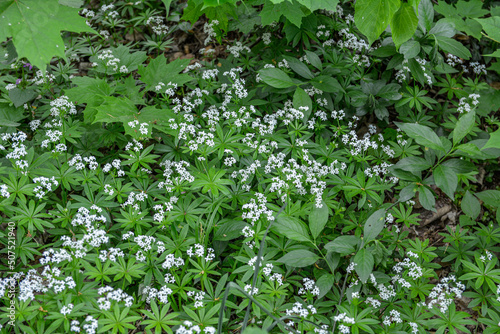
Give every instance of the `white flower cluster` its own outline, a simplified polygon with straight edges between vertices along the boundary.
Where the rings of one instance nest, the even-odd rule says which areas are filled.
[[[418,57],[414,59],[419,63],[419,64],[423,72],[423,74],[426,79],[428,85],[432,85],[433,82],[431,77],[427,72],[426,74],[426,69],[425,64],[426,66],[427,62],[425,59],[418,58]]]
[[[287,316],[291,316],[295,314],[299,316],[304,318],[317,313],[317,312],[316,308],[312,305],[307,305],[305,308],[300,302],[296,302],[291,309],[286,309],[285,311]],[[291,325],[290,322],[289,325]]]
[[[303,295],[309,292],[313,295],[315,296],[319,296],[320,292],[319,288],[316,286],[314,281],[313,280],[308,278],[304,278],[303,281],[303,287],[299,289],[298,293],[299,295]]]
[[[118,248],[114,248],[112,247],[106,250],[100,250],[99,257],[99,258],[102,262],[106,262],[108,259],[112,262],[116,262],[117,261],[117,257],[123,258],[124,254],[122,250]]]
[[[69,99],[68,97],[63,95],[56,99],[50,102],[50,106],[53,107],[49,110],[51,111],[51,116],[57,117],[69,114],[74,115],[77,113],[76,109],[73,103],[68,100]]]
[[[115,159],[111,162],[113,163],[106,163],[102,169],[104,173],[109,173],[111,169],[111,168],[115,168],[116,171],[118,176],[121,177],[125,175],[125,173],[121,168],[121,162],[119,159]]]
[[[141,124],[138,120],[134,120],[127,123],[129,127],[133,129],[134,128],[139,125],[139,132],[143,135],[148,135],[149,131],[149,124],[144,122],[142,123]]]
[[[458,113],[468,112],[472,111],[479,103],[480,94],[471,94],[467,97],[462,97],[459,101],[459,105],[457,109]],[[468,103],[472,103],[472,106]]]
[[[172,289],[171,289],[165,285],[159,289],[159,290],[155,288],[147,286],[144,289],[142,293],[146,296],[146,303],[150,304],[153,299],[157,298],[160,302],[164,304],[168,303],[168,296],[172,294],[173,293]]]
[[[189,182],[193,182],[194,178],[187,169],[190,165],[187,161],[170,161],[166,160],[159,165],[165,169],[163,175],[166,179],[158,184],[158,188],[163,189],[163,188],[168,192],[172,192],[175,186],[180,184],[185,181]]]
[[[491,261],[493,257],[493,254],[487,250],[485,250],[486,255],[482,255],[481,254],[480,259],[482,262],[486,262],[486,260]]]
[[[137,193],[131,192],[128,196],[127,200],[123,203],[121,204],[122,208],[127,208],[125,207],[130,206],[136,211],[140,210],[140,206],[139,202],[144,202],[148,197],[147,193],[141,191]]]
[[[265,45],[267,45],[271,44],[271,33],[267,32],[262,34],[262,40]]]
[[[182,326],[181,324],[177,330],[176,330],[175,334],[214,334],[216,333],[216,329],[214,327],[208,326],[201,328],[197,325],[194,324],[190,321],[184,321]]]
[[[184,265],[184,260],[180,257],[174,258],[176,257],[172,254],[169,254],[165,259],[164,264],[163,262],[162,267],[165,269],[178,268]]]
[[[82,170],[88,166],[89,170],[96,170],[99,165],[96,160],[95,156],[83,157],[79,154],[77,154],[73,156],[73,157],[68,163],[69,166],[75,166],[76,170]]]
[[[228,47],[227,49],[235,58],[239,58],[240,57],[240,53],[244,51],[248,53],[252,51],[251,50],[249,47],[243,45],[242,42],[238,41],[237,41],[234,46]]]
[[[36,197],[40,198],[40,199],[44,197],[47,191],[48,192],[53,191],[52,187],[53,185],[56,189],[59,184],[59,183],[55,178],[53,175],[51,179],[44,177],[38,177],[33,179],[34,184],[41,184],[37,186],[32,190],[35,192]]]
[[[174,95],[175,95],[175,90],[176,90],[178,86],[176,83],[168,82],[169,83],[165,86],[167,87],[165,91],[164,90],[164,94],[170,97]],[[163,82],[159,82],[155,87],[155,91],[158,92],[159,92],[164,89],[165,84]]]
[[[109,67],[116,71],[118,70],[119,62],[120,64],[120,59],[114,56],[112,50],[103,50],[98,56],[98,60],[103,60],[103,64],[107,67]]]
[[[70,314],[74,306],[74,305],[70,303],[66,306],[64,306],[60,309],[60,313],[66,316],[68,314]]]
[[[471,66],[474,73],[478,75],[485,74],[487,74],[486,67],[486,66],[477,62],[471,62],[469,65]]]
[[[164,18],[160,16],[151,16],[146,20],[146,25],[150,26],[154,32],[154,33],[158,35],[167,34],[169,29],[164,23]]]
[[[203,29],[204,33],[207,34],[207,38],[205,39],[204,44],[206,45],[212,42],[212,38],[216,37],[216,33],[214,27],[215,25],[216,27],[219,23],[219,21],[217,20],[213,20],[209,23],[205,23]]]
[[[402,323],[401,314],[396,310],[394,309],[389,312],[390,315],[388,316],[384,316],[383,324],[387,326],[389,326],[393,323]]]
[[[160,223],[166,218],[165,213],[171,211],[173,208],[173,204],[174,204],[178,201],[178,197],[172,196],[169,200],[169,201],[162,204],[155,205],[153,208],[156,212],[153,217],[154,221],[156,221]]]
[[[26,147],[23,143],[27,138],[27,136],[24,132],[20,132],[14,133],[5,133],[0,136],[1,140],[4,141],[11,140],[11,147],[13,150],[6,155],[6,158],[15,160],[15,165],[21,170],[24,175],[27,175],[28,161],[21,159],[28,154]],[[7,150],[4,146],[0,145],[0,150]]]
[[[255,193],[255,197],[257,198],[257,202],[254,198],[250,199],[250,202],[243,205],[241,210],[249,210],[242,214],[242,218],[250,220],[252,225],[259,220],[261,216],[265,216],[270,221],[274,220],[273,214],[275,213],[271,210],[267,209],[267,198],[264,194],[260,193]]]
[[[258,293],[259,289],[256,287],[255,286],[252,290],[252,286],[251,284],[247,284],[246,286],[245,284],[244,291],[250,295],[256,295]]]
[[[131,307],[134,302],[134,298],[126,293],[120,289],[116,289],[116,290],[109,286],[105,286],[98,289],[98,295],[100,296],[105,295],[99,298],[97,302],[99,309],[104,310],[110,310],[112,301],[120,302],[124,302],[126,307]]]
[[[4,184],[0,184],[0,196],[5,198],[9,198],[10,197],[10,193],[8,191],[8,186]]]
[[[404,59],[401,64],[402,68],[397,71],[395,75],[396,80],[401,84],[402,83],[406,80],[407,73],[411,72],[410,71],[408,65],[407,67],[408,61],[408,59]]]
[[[18,299],[24,302],[26,301],[35,299],[35,294],[42,293],[46,293],[50,290],[52,290],[57,294],[62,292],[67,289],[72,289],[77,286],[72,277],[70,276],[63,278],[62,277],[60,269],[56,268],[52,268],[46,265],[40,275],[35,269],[31,269],[27,272],[25,277],[19,283],[19,290]],[[17,281],[26,274],[20,272],[19,275],[15,277]],[[10,281],[10,285],[15,284],[15,281]],[[4,295],[1,292],[0,295]]]
[[[40,85],[46,83],[50,83],[54,81],[55,80],[55,76],[52,74],[48,72],[45,72],[45,74],[40,70],[38,70],[35,75],[33,79],[28,79],[27,81],[35,84],[36,85]]]
[[[187,294],[190,297],[194,297],[195,302],[194,305],[195,308],[199,308],[203,307],[204,304],[203,301],[205,294],[205,292],[201,291],[197,292],[193,291],[188,291]]]
[[[441,279],[440,283],[436,284],[433,288],[431,292],[428,296],[430,300],[426,306],[425,302],[421,303],[425,306],[431,308],[435,306],[439,306],[442,313],[447,312],[448,308],[453,302],[454,298],[461,298],[462,294],[465,290],[465,285],[458,281],[454,275],[450,275],[449,277],[445,277]]]
[[[342,322],[341,323],[338,328],[340,333],[341,333],[345,334],[350,333],[350,327],[347,325],[351,325],[355,324],[355,319],[351,317],[348,317],[346,313],[342,313],[334,317],[334,321],[338,322]]]
[[[193,247],[190,247],[187,251],[187,255],[190,257],[194,256],[203,258],[204,256],[205,261],[211,261],[215,259],[215,256],[214,249],[210,248],[207,248],[205,256],[205,248],[203,245],[199,244],[195,244],[194,247],[194,253],[193,251]]]

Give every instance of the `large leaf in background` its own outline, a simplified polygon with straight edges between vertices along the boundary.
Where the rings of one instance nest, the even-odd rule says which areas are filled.
[[[16,127],[20,125],[20,121],[27,117],[24,114],[24,108],[16,108],[4,103],[0,103],[0,127]]]
[[[392,18],[390,23],[393,41],[397,48],[402,44],[411,38],[415,32],[418,24],[418,19],[414,9],[410,4],[406,3],[402,3],[399,9]]]
[[[355,15],[354,17],[356,25],[361,32],[367,37],[370,45],[375,41],[388,26],[394,14],[400,7],[400,0],[357,0],[355,4]]]
[[[380,233],[383,229],[385,224],[385,217],[386,209],[379,209],[372,214],[368,219],[365,224],[364,229],[364,238],[365,244],[372,240],[376,239],[376,238]]]
[[[107,123],[118,122],[122,122],[125,129],[125,133],[130,135],[135,138],[151,138],[152,132],[152,126],[164,132],[169,133],[169,129],[166,125],[170,119],[175,118],[175,115],[172,111],[163,109],[157,109],[153,106],[145,107],[139,111],[133,102],[127,98],[121,97],[115,97],[109,96],[107,97],[103,97],[103,102],[100,106],[95,108],[97,112],[95,116],[94,122],[103,122]],[[142,123],[147,123],[146,130],[147,128],[147,133],[141,133],[140,129]]]
[[[86,20],[78,14],[79,9],[60,5],[57,0],[0,0],[0,37],[0,41],[5,41],[8,37],[12,37],[14,45],[20,58],[26,57],[33,65],[44,71],[47,65],[54,56],[65,58],[65,48],[64,43],[61,37],[61,31],[82,32],[96,32],[86,24]]]
[[[483,150],[489,148],[500,148],[500,129],[498,129],[498,130],[490,134],[490,137],[486,143],[481,149]]]
[[[453,200],[454,198],[454,194],[458,185],[458,177],[450,167],[439,165],[434,169],[433,174],[434,180],[437,186]]]
[[[320,234],[328,221],[329,213],[328,207],[324,201],[322,201],[322,207],[318,208],[314,204],[309,217],[309,227],[315,240]]]
[[[283,214],[277,217],[277,219],[272,226],[272,230],[279,235],[285,235],[287,238],[298,241],[310,241],[308,230],[306,225],[301,221],[297,218]]]
[[[309,10],[314,11],[318,9],[322,9],[330,11],[336,11],[336,8],[339,2],[339,0],[296,0],[300,3],[308,8]]]
[[[499,43],[500,43],[500,17],[498,16],[488,17],[490,18],[480,19],[476,19],[482,26],[485,32],[487,33],[488,37],[494,40]]]
[[[302,18],[306,16],[302,10],[299,2],[294,0],[290,1],[283,1],[279,3],[273,3],[273,1],[267,0],[260,14],[262,25],[264,26],[272,24],[274,22],[279,22],[279,20],[282,15],[286,17],[291,23],[298,27],[300,27],[302,23]]]
[[[167,65],[167,59],[161,55],[150,61],[150,63],[145,67],[139,67],[138,72],[140,76],[140,80],[146,84],[146,90],[154,90],[154,87],[160,82],[162,82],[166,85],[171,82],[181,86],[188,82],[193,80],[193,78],[187,74],[180,74],[187,66],[191,60],[187,59],[177,59]]]
[[[471,54],[469,50],[461,43],[451,38],[443,36],[435,35],[434,35],[437,43],[440,48],[446,52],[450,53],[458,57],[465,59],[469,59],[471,58]]]
[[[294,267],[304,267],[312,265],[321,258],[310,251],[300,249],[302,250],[294,250],[286,254],[276,261]]]
[[[365,284],[369,277],[373,270],[374,264],[374,260],[373,256],[370,251],[364,249],[360,249],[352,261],[356,264],[354,268],[360,279]]]
[[[434,131],[430,128],[426,126],[420,124],[414,123],[402,123],[396,122],[395,124],[405,132],[409,136],[414,139],[418,143],[425,146],[433,149],[445,151],[445,149],[441,141]]]
[[[100,106],[104,101],[104,97],[112,95],[115,88],[110,86],[105,80],[96,78],[86,77],[75,77],[72,79],[72,83],[78,86],[65,91],[65,95],[68,96],[69,100],[77,104],[87,104],[87,105],[84,111],[84,118],[85,122],[89,123],[93,122],[96,111],[97,113],[96,107]]]
[[[30,88],[24,89],[20,89],[16,87],[16,88],[11,89],[8,93],[9,97],[14,104],[16,108],[21,106],[27,102],[33,100],[36,96],[37,98],[38,94],[35,90]]]
[[[286,88],[297,85],[291,78],[283,71],[279,69],[275,68],[265,68],[267,69],[262,69],[258,72],[262,81],[271,86],[277,88]]]

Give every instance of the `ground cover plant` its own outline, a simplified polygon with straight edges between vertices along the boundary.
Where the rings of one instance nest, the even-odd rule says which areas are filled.
[[[0,333],[500,333],[500,127],[500,50],[500,3],[485,0],[457,1],[220,0],[156,1],[0,0]]]

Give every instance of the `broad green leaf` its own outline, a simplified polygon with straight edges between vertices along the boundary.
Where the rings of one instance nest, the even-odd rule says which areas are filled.
[[[279,22],[280,17],[284,16],[293,24],[298,27],[300,27],[302,23],[302,19],[306,16],[302,10],[300,3],[294,0],[292,1],[284,1],[279,3],[273,4],[271,1],[267,0],[260,14],[261,18],[262,25],[265,26],[272,24],[274,22]]]
[[[306,225],[297,218],[282,214],[281,214],[272,225],[272,229],[279,235],[285,235],[287,238],[298,241],[310,241],[309,233]]]
[[[426,187],[422,185],[421,187],[420,185],[418,189],[419,193],[419,201],[420,203],[426,210],[435,211],[435,199],[433,193]]]
[[[248,327],[241,333],[244,334],[266,334],[269,333],[265,330],[260,328],[254,327]]]
[[[218,240],[225,241],[232,240],[242,236],[242,231],[244,227],[248,226],[248,224],[242,221],[228,220],[221,225],[217,230],[214,237],[214,240]]]
[[[478,198],[486,204],[496,208],[500,208],[500,191],[498,190],[486,190],[475,194]]]
[[[317,69],[321,71],[322,71],[323,67],[322,68],[322,63],[319,57],[316,53],[313,52],[308,50],[304,50],[307,58],[311,64],[313,66]]]
[[[294,250],[289,252],[279,259],[277,261],[293,267],[306,267],[312,265],[320,259],[320,257],[310,251],[301,249],[299,250]]]
[[[331,93],[335,93],[342,92],[344,91],[338,80],[330,76],[322,75],[315,77],[311,82],[312,85],[316,88],[324,92]]]
[[[437,35],[434,35],[439,47],[446,52],[450,53],[461,58],[466,59],[466,60],[471,58],[471,54],[469,50],[461,43],[451,38]]]
[[[344,236],[340,236],[325,245],[324,248],[329,251],[341,254],[342,255],[348,255],[356,251],[356,248],[360,239],[359,237],[352,235],[346,235]]]
[[[412,40],[411,40],[402,44],[399,49],[399,53],[403,54],[405,58],[406,59],[410,59],[414,58],[420,53],[421,47],[419,42]]]
[[[364,249],[360,249],[352,261],[356,264],[354,268],[360,279],[365,284],[373,270],[374,264],[374,260],[373,256],[370,251]]]
[[[260,77],[262,81],[271,86],[277,88],[286,88],[297,85],[295,83],[286,73],[279,69],[275,68],[266,68],[268,69],[263,69],[259,71]]]
[[[410,39],[414,34],[417,28],[418,23],[418,19],[414,9],[410,4],[403,2],[397,12],[393,16],[390,24],[391,28],[392,36],[394,43],[398,49],[401,44],[402,44]]]
[[[452,169],[446,166],[440,165],[435,168],[433,172],[434,180],[437,186],[444,192],[453,200],[454,198],[454,194],[458,185],[458,178]]]
[[[322,207],[318,208],[313,203],[313,208],[309,216],[309,227],[311,231],[313,238],[316,239],[320,234],[324,228],[328,220],[329,213],[328,212],[328,207],[324,201],[322,201]]]
[[[481,206],[477,198],[472,194],[468,191],[467,190],[461,202],[461,208],[464,213],[473,219],[475,219],[479,216],[480,212]]]
[[[402,123],[396,122],[395,124],[405,132],[409,136],[414,139],[419,144],[437,150],[446,151],[441,141],[434,131],[430,128],[426,126],[416,123]]]
[[[288,64],[293,71],[302,77],[306,79],[312,79],[314,76],[312,72],[309,69],[306,64],[303,63],[297,59],[292,57],[286,56],[284,58],[288,63]]]
[[[430,163],[426,160],[422,158],[414,156],[410,156],[412,157],[407,157],[399,161],[392,167],[395,168],[400,169],[416,173],[416,172],[420,172],[428,169],[432,167],[432,164]]]
[[[355,15],[354,17],[357,28],[367,37],[370,45],[376,40],[387,27],[389,25],[394,14],[400,7],[400,0],[357,0],[355,4]]]
[[[372,214],[367,220],[364,226],[364,240],[365,244],[372,240],[376,239],[376,238],[380,233],[383,229],[385,224],[385,219],[386,209],[379,209]]]
[[[498,130],[490,134],[490,137],[486,143],[481,149],[482,150],[489,148],[500,148],[500,129],[498,129]]]
[[[12,37],[14,45],[18,54],[19,58],[26,57],[30,63],[45,72],[46,66],[54,56],[65,58],[65,47],[63,39],[61,37],[61,31],[82,32],[90,32],[95,33],[95,31],[88,26],[85,19],[78,14],[79,9],[60,5],[57,0],[3,0],[0,4],[0,15],[1,19],[0,28],[0,41],[4,41],[8,37]]]
[[[499,58],[500,56],[500,49],[497,49],[496,51],[490,54],[482,55],[484,56],[491,57],[495,57]]]
[[[336,11],[337,6],[339,2],[339,0],[296,0],[300,3],[305,6],[312,12],[319,9],[323,9],[329,11]]]
[[[9,97],[14,104],[16,108],[21,106],[30,101],[34,99],[38,94],[35,90],[30,88],[24,89],[20,89],[16,87],[16,88],[11,89],[8,93]]]
[[[140,80],[146,84],[146,90],[154,90],[155,86],[157,86],[159,82],[163,82],[165,85],[165,90],[170,82],[179,86],[181,86],[190,81],[195,80],[187,74],[180,74],[186,67],[190,61],[189,59],[177,59],[167,64],[167,60],[162,54],[154,59],[153,58],[146,67],[141,66],[137,69],[140,76]]]
[[[472,111],[467,113],[460,117],[455,126],[455,128],[452,133],[454,146],[455,145],[461,141],[466,135],[470,133],[475,124],[475,111]]]
[[[298,87],[297,87],[294,94],[293,99],[293,104],[294,108],[300,110],[299,108],[302,107],[307,107],[307,110],[303,110],[305,120],[307,120],[312,110],[312,101],[310,97],[302,88]]]
[[[421,0],[418,7],[418,24],[420,27],[424,32],[425,33],[431,29],[434,18],[434,9],[431,0]]]
[[[488,37],[494,40],[498,43],[500,43],[500,16],[494,16],[492,17],[480,19],[476,19],[482,26]]]
[[[324,274],[316,281],[316,285],[319,289],[320,291],[320,295],[319,293],[318,298],[322,298],[324,296],[330,291],[333,286],[335,282],[335,278],[336,277],[331,274]]]

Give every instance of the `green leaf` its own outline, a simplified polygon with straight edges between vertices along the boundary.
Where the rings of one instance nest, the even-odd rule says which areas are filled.
[[[355,252],[360,238],[356,236],[352,235],[347,235],[343,236],[340,236],[325,245],[324,248],[328,251],[339,253],[342,255],[348,255]]]
[[[419,186],[418,190],[419,192],[419,201],[420,203],[426,210],[435,211],[435,199],[433,194],[427,187],[423,186]]]
[[[476,19],[482,26],[488,37],[494,40],[498,43],[500,43],[500,17],[498,16],[494,16],[492,17],[480,19]]]
[[[311,82],[312,85],[316,88],[324,92],[331,93],[335,93],[342,92],[344,91],[338,80],[330,76],[322,75],[315,77]]]
[[[316,205],[313,205],[313,208],[309,216],[309,227],[311,231],[313,238],[316,239],[320,234],[328,221],[328,217],[329,215],[328,211],[328,207],[324,201],[322,201],[322,207],[317,209]]]
[[[466,60],[471,58],[471,54],[469,50],[459,42],[451,38],[443,36],[435,35],[434,35],[439,47],[446,52],[450,53],[461,58],[466,59]]]
[[[65,58],[65,47],[63,39],[61,37],[61,31],[82,32],[96,32],[86,24],[86,20],[78,14],[79,9],[60,5],[57,0],[25,0],[21,1],[13,0],[3,0],[0,4],[0,16],[2,17],[0,29],[0,41],[4,41],[7,37],[11,36],[19,58],[25,57],[35,66],[45,72],[46,66],[54,56]]]
[[[395,124],[405,132],[409,136],[414,139],[419,144],[437,150],[446,151],[441,141],[432,129],[426,126],[416,123],[402,123],[396,122]]]
[[[312,72],[309,69],[306,64],[303,63],[297,59],[292,57],[286,56],[284,58],[288,63],[288,64],[293,71],[299,75],[306,79],[312,79],[314,76]]]
[[[365,244],[372,240],[376,239],[376,238],[380,233],[383,229],[385,224],[385,217],[386,209],[380,209],[376,211],[369,217],[364,226],[364,240]]]
[[[477,198],[478,198],[486,204],[496,208],[500,208],[500,191],[496,190],[486,190],[475,194]]]
[[[159,82],[163,82],[166,86],[170,82],[179,86],[181,86],[195,79],[187,74],[180,74],[186,67],[190,61],[189,59],[177,59],[167,64],[167,60],[162,54],[154,59],[151,60],[147,67],[139,67],[138,72],[140,76],[140,80],[146,84],[146,90],[154,90],[154,87],[157,86]]]
[[[356,26],[368,39],[370,45],[376,40],[387,27],[391,21],[391,19],[400,6],[400,0],[357,0],[355,4],[355,15],[354,17]]]
[[[316,285],[319,289],[320,290],[320,294],[318,296],[319,299],[326,295],[331,289],[332,288],[334,283],[335,283],[335,278],[336,277],[331,274],[324,274],[316,281]]]
[[[265,330],[260,328],[254,327],[248,327],[241,333],[244,334],[266,334],[269,333]]]
[[[235,239],[242,236],[241,230],[242,231],[244,227],[248,226],[248,224],[242,221],[229,220],[221,225],[217,230],[215,234],[214,239],[215,240],[227,241]]]
[[[8,93],[9,97],[14,104],[15,108],[19,107],[32,100],[39,94],[33,89],[28,88],[26,89],[20,89],[16,87],[16,88],[11,89]]]
[[[460,117],[455,126],[455,128],[452,133],[454,146],[455,145],[461,141],[473,128],[475,124],[475,111],[472,111],[467,113]]]
[[[294,108],[299,109],[299,107],[305,107],[309,108],[305,111],[303,111],[305,120],[307,120],[312,110],[312,101],[310,97],[302,88],[298,87],[297,87],[294,94],[293,99],[293,104]]]
[[[500,49],[497,49],[496,51],[490,54],[482,55],[484,56],[491,57],[495,57],[499,58],[500,56]]]
[[[316,10],[321,9],[335,12],[338,4],[340,0],[296,0],[300,3],[305,6],[312,12]]]
[[[352,261],[356,264],[354,268],[360,279],[365,284],[373,270],[374,264],[374,260],[373,256],[370,251],[364,249],[360,249]]]
[[[277,219],[272,226],[272,229],[280,235],[285,235],[287,238],[298,241],[310,241],[309,233],[306,225],[297,218],[287,215],[281,214]]]
[[[402,44],[407,41],[412,37],[416,30],[418,25],[418,19],[414,9],[410,4],[406,3],[402,3],[400,8],[393,16],[390,24],[391,28],[392,36],[394,42],[397,48]]]
[[[268,69],[263,69],[259,71],[260,77],[265,83],[273,87],[278,88],[286,88],[297,85],[295,83],[286,73],[279,69],[275,68],[266,68]]]
[[[431,29],[434,18],[434,9],[431,0],[421,0],[418,6],[418,24],[424,32],[424,33],[430,30]]]
[[[411,40],[402,44],[399,49],[399,52],[404,55],[405,59],[410,59],[414,58],[420,53],[421,47],[419,42],[412,40]]]
[[[285,1],[275,4],[267,0],[260,14],[261,18],[262,25],[265,26],[272,24],[274,22],[278,22],[281,16],[285,16],[291,23],[300,28],[302,21],[302,19],[306,16],[302,10],[299,2],[295,1]]]
[[[486,143],[482,148],[481,150],[483,150],[489,148],[500,148],[500,129],[498,129],[498,130],[490,134],[490,137]]]
[[[294,250],[286,254],[276,261],[294,267],[306,267],[312,265],[320,259],[319,256],[307,250],[299,249],[301,250]]]
[[[454,171],[450,168],[442,165],[438,165],[433,172],[434,180],[437,186],[444,192],[453,200],[454,198],[454,194],[458,185],[458,178]]]
[[[468,191],[467,190],[461,202],[461,208],[462,210],[465,214],[473,219],[475,219],[479,216],[480,212],[481,206],[477,198]]]
[[[412,157],[407,157],[399,161],[398,162],[398,163],[393,166],[393,168],[400,169],[416,173],[416,172],[420,172],[424,170],[426,170],[432,167],[432,164],[430,163],[426,160],[422,158],[414,156],[410,156]]]
[[[322,63],[319,57],[316,53],[313,52],[308,50],[304,50],[307,58],[311,64],[313,66],[317,69],[321,71],[322,71],[323,67],[322,68]]]

